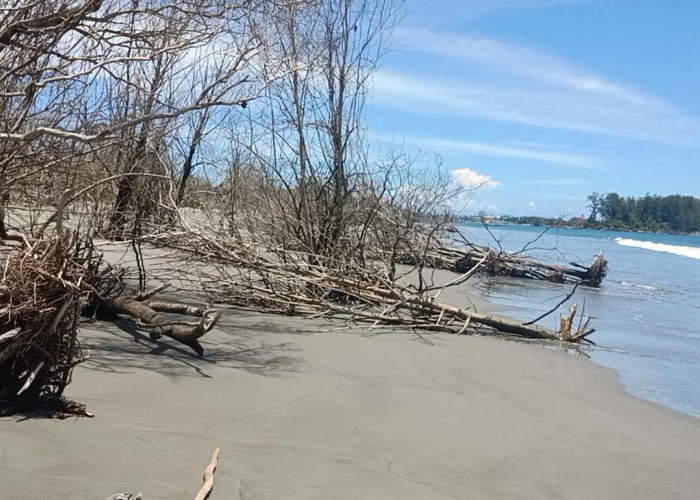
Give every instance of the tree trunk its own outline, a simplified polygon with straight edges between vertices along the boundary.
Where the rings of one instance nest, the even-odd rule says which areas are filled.
[[[151,339],[156,340],[164,335],[192,348],[200,357],[205,353],[198,339],[216,325],[220,317],[220,311],[213,309],[201,312],[202,320],[196,323],[175,322],[164,316],[144,302],[125,296],[120,296],[113,299],[104,299],[103,304],[112,314],[127,314],[141,321],[147,326],[152,328]],[[161,307],[160,309],[169,312],[184,312],[189,313],[190,309],[183,305],[176,311],[176,304],[164,304],[169,307]],[[153,303],[154,307],[163,303]]]

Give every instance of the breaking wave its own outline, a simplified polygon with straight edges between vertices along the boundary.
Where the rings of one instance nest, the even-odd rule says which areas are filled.
[[[649,291],[655,291],[660,290],[660,288],[653,286],[640,284],[632,282],[622,281],[621,284],[623,286],[639,289]]]
[[[682,246],[672,245],[632,239],[617,237],[619,238],[615,238],[616,243],[623,246],[638,248],[654,251],[668,253],[695,259],[700,259],[700,247]]]

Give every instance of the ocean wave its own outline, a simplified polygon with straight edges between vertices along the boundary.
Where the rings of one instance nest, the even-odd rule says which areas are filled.
[[[648,250],[673,254],[694,259],[700,259],[700,247],[682,246],[651,242],[618,237],[619,238],[615,238],[615,242],[620,245],[629,247],[640,248]]]
[[[660,290],[660,288],[648,285],[645,285],[631,282],[623,281],[622,280],[621,285],[627,287],[635,288],[648,291],[655,291]]]

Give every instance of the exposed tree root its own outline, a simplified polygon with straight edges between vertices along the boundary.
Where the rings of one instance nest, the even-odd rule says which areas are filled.
[[[130,315],[151,329],[151,338],[155,340],[165,336],[188,346],[201,356],[205,353],[198,340],[217,323],[220,317],[219,310],[204,310],[185,304],[174,304],[150,300],[164,286],[130,297],[125,295],[122,273],[106,264],[89,239],[81,238],[73,233],[40,240],[24,239],[21,246],[13,247],[3,264],[0,286],[0,416],[35,410],[61,418],[71,415],[89,415],[84,407],[63,398],[64,389],[70,382],[73,368],[85,359],[78,338],[78,325],[81,315],[94,316],[98,311],[103,318],[105,313]],[[164,316],[169,313],[196,316],[198,321],[182,321]]]
[[[40,402],[44,409],[53,408],[65,413],[74,406],[63,398],[63,392],[70,379],[73,367],[84,360],[77,336],[83,286],[86,273],[81,264],[86,250],[73,235],[32,242],[24,239],[22,246],[13,248],[5,261],[0,286],[0,331],[5,332],[0,335],[0,416],[29,410]]]

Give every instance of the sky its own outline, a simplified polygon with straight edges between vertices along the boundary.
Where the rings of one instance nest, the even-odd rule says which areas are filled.
[[[461,208],[464,213],[486,212],[496,215],[578,216],[586,211],[586,196],[593,192],[615,192],[627,196],[682,194],[700,196],[700,36],[697,25],[700,14],[700,0],[440,0],[428,1],[408,0],[408,12],[395,29],[393,41],[376,74],[367,109],[368,134],[380,142],[401,143],[406,150],[438,155],[456,183],[481,186]]]

